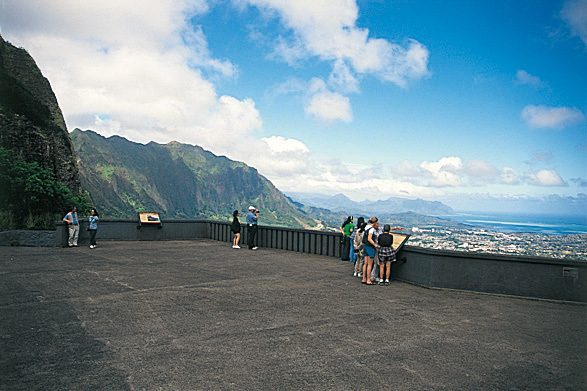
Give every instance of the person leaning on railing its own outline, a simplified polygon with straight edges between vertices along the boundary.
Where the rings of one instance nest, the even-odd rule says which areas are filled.
[[[64,216],[63,221],[68,224],[68,247],[78,247],[79,227],[79,222],[77,213],[77,209],[74,205],[70,211]]]
[[[365,228],[367,224],[359,218],[357,228],[354,232],[353,243],[353,249],[355,256],[354,277],[362,277],[362,269],[364,261],[364,250],[363,237]]]
[[[257,232],[257,226],[258,222],[259,210],[252,206],[248,207],[247,222],[247,231],[248,239],[247,237],[248,248],[251,250],[256,250],[259,248],[255,244],[255,240]]]
[[[373,263],[375,258],[375,250],[378,245],[376,242],[377,231],[379,227],[378,217],[373,216],[369,219],[369,223],[366,227],[363,239],[365,258],[363,268],[363,272],[362,283],[368,285],[374,285],[371,281],[371,272],[373,267]]]
[[[341,261],[348,261],[349,259],[350,248],[351,248],[350,236],[354,229],[353,216],[348,216],[346,220],[343,223],[340,228],[340,232],[343,234],[341,242],[342,244],[341,253]]]
[[[238,216],[239,216],[239,212],[238,210],[234,210],[233,214],[233,220],[231,224],[231,231],[233,234],[233,243],[232,248],[235,249],[240,249],[239,243],[240,239],[241,225]]]

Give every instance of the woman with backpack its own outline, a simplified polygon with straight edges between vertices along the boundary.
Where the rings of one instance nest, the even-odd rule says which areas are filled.
[[[362,277],[362,269],[364,261],[364,248],[363,241],[364,231],[367,224],[365,223],[363,217],[360,217],[358,223],[358,228],[359,229],[355,230],[353,241],[353,248],[355,256],[354,277]],[[362,219],[363,221],[359,221]]]
[[[366,226],[363,238],[364,250],[364,261],[363,270],[362,283],[368,285],[376,285],[372,283],[370,276],[373,267],[373,263],[375,256],[376,248],[379,246],[376,241],[377,239],[377,231],[379,227],[378,217],[372,216],[369,220],[369,224]]]

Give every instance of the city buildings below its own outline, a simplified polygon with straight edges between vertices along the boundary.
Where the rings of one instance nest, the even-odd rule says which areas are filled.
[[[553,235],[534,233],[510,233],[496,232],[483,229],[462,229],[435,227],[413,227],[408,244],[425,248],[495,254],[535,256],[574,260],[587,261],[587,234]]]

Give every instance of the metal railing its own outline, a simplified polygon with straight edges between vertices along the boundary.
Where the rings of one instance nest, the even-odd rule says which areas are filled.
[[[335,257],[339,257],[341,252],[341,247],[340,243],[341,237],[340,233],[295,229],[282,227],[264,226],[258,226],[258,230],[255,244],[260,247],[286,250],[305,253]],[[224,222],[209,221],[209,239],[227,242],[232,241],[232,234],[230,230],[230,223]],[[241,225],[241,244],[246,244],[248,239],[247,225]]]

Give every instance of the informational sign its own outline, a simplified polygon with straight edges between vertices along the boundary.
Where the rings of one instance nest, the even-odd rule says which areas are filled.
[[[139,217],[139,225],[161,225],[161,221],[160,218],[159,213],[155,212],[140,212],[138,213]]]
[[[393,237],[393,242],[392,247],[395,252],[397,252],[407,241],[410,236],[409,234],[391,232],[391,233]]]

